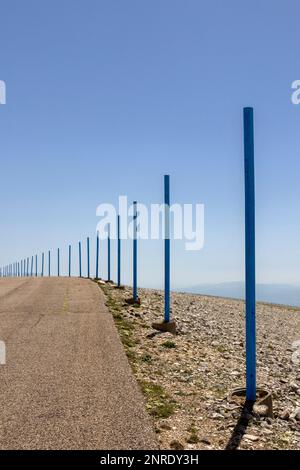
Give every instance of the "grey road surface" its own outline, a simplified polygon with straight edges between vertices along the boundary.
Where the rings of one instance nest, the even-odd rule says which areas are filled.
[[[151,421],[146,412],[143,399],[134,378],[110,314],[104,304],[104,297],[97,285],[89,279],[57,278],[0,279],[0,339],[6,343],[6,365],[0,365],[0,449],[156,449],[157,445]]]

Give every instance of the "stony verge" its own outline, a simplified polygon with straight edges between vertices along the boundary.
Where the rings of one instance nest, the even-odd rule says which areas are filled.
[[[292,346],[293,342],[300,339],[300,309],[266,304],[257,304],[257,373],[258,385],[272,392],[274,418],[264,416],[263,410],[256,409],[251,413],[227,397],[233,389],[245,386],[244,319],[244,302],[235,300],[179,293],[172,293],[172,315],[178,324],[178,332],[175,336],[168,333],[158,333],[153,330],[152,323],[162,320],[163,310],[163,292],[145,289],[140,289],[141,306],[128,305],[125,300],[131,297],[131,289],[120,289],[100,281],[99,284],[107,298],[107,304],[114,318],[131,365],[145,395],[148,411],[153,418],[161,449],[300,449],[300,364],[295,363],[295,351]]]

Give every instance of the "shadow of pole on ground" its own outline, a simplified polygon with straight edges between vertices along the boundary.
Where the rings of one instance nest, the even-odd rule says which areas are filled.
[[[240,416],[236,425],[233,430],[232,434],[226,446],[225,450],[237,450],[245,434],[251,419],[252,419],[252,414],[254,403],[246,401],[243,405]]]

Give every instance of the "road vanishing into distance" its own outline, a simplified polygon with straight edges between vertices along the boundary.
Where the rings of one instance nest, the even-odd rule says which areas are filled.
[[[0,339],[6,343],[6,365],[0,365],[0,449],[156,449],[157,445],[151,421],[145,409],[143,398],[134,378],[112,318],[104,303],[104,296],[96,283],[87,279],[55,277],[49,278],[0,278]]]

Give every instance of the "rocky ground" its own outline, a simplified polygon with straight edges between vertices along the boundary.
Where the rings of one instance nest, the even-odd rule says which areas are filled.
[[[300,449],[300,359],[293,342],[300,339],[300,309],[268,304],[257,304],[257,381],[259,386],[273,394],[273,418],[267,416],[266,407],[260,406],[250,410],[243,408],[243,403],[231,398],[230,394],[234,389],[245,386],[244,305],[243,301],[180,293],[172,293],[172,315],[176,321],[178,330],[176,335],[155,332],[151,324],[163,319],[163,292],[154,290],[140,289],[141,306],[133,306],[126,303],[132,294],[129,288],[121,290],[100,281],[100,285],[107,297],[107,304],[113,315],[130,362],[146,398],[148,412],[153,416],[160,447],[166,449]]]

